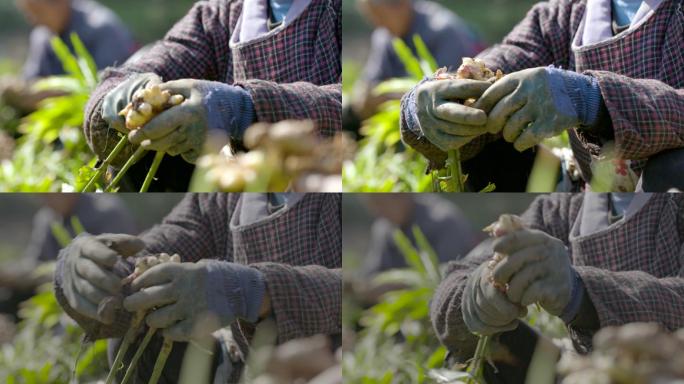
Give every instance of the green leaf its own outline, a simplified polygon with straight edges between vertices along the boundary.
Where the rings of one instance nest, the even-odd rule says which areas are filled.
[[[77,56],[77,60],[82,74],[83,74],[86,84],[93,88],[97,85],[97,67],[94,60],[79,37],[76,33],[72,33],[70,37],[73,46]]]
[[[54,52],[62,64],[64,71],[76,79],[82,81],[84,80],[84,78],[79,65],[75,57],[71,53],[67,45],[58,37],[55,37],[51,39],[51,44]]]
[[[399,38],[395,38],[393,41],[393,46],[396,53],[400,60],[403,64],[407,72],[417,80],[419,81],[423,78],[424,74],[419,61],[415,57],[408,46]]]
[[[421,37],[417,33],[413,37],[414,46],[415,44],[417,54],[421,62],[421,66],[423,69],[425,75],[430,75],[437,71],[438,67],[437,61],[431,53]]]
[[[61,223],[54,221],[51,225],[51,230],[53,235],[61,247],[65,247],[69,245],[72,239],[71,235],[69,233],[65,227]]]

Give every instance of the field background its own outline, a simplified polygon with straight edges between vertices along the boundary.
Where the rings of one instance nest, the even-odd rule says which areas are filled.
[[[493,44],[499,41],[518,23],[537,0],[493,0],[487,1],[447,0],[438,0],[438,2],[450,9],[473,26],[487,44]],[[369,47],[371,28],[359,14],[354,0],[343,0],[343,59],[348,64],[353,63],[357,65],[363,65],[367,56]],[[345,72],[344,76],[353,74]]]
[[[99,2],[113,10],[131,30],[137,42],[142,45],[156,40],[164,36],[165,32],[191,8],[195,1],[191,0],[149,0],[145,1],[129,0],[100,0]],[[23,16],[15,7],[13,0],[1,0],[0,5],[0,50],[0,61],[10,62],[14,65],[20,65],[25,58],[30,28]]]

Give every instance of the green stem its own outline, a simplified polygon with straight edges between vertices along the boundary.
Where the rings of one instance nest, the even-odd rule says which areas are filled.
[[[117,144],[97,170],[95,175],[91,178],[85,186],[80,192],[82,193],[86,192],[92,188],[96,182],[103,174],[111,163],[118,155],[123,149],[128,141],[127,136],[124,135]]]
[[[105,192],[110,192],[116,187],[130,167],[140,160],[145,154],[146,150],[139,146],[134,153],[127,161],[110,184],[106,187]]]
[[[471,362],[471,364],[468,370],[470,374],[469,383],[479,383],[483,381],[483,367],[490,338],[490,336],[480,336],[476,348],[475,353]]]
[[[464,192],[465,188],[463,181],[460,156],[460,150],[452,150],[448,152],[448,160],[450,171],[450,182],[454,191],[457,192]]]
[[[154,178],[163,159],[165,155],[165,152],[158,151],[155,155],[153,162],[149,171],[148,172],[143,184],[140,190],[140,193],[146,193],[149,188]]]
[[[167,360],[169,356],[173,346],[173,341],[169,340],[165,338],[161,349],[154,366],[153,371],[148,384],[156,384],[161,376],[163,370]]]
[[[142,354],[146,348],[155,332],[156,332],[156,328],[149,328],[145,336],[133,357],[126,372],[121,384],[127,384],[131,378],[136,366],[138,361],[142,355]]]
[[[144,314],[136,313],[131,321],[131,325],[124,337],[117,353],[114,361],[106,379],[106,384],[112,384],[114,381],[117,370],[118,371],[122,368],[123,364],[123,359],[129,347],[132,343],[136,335]]]

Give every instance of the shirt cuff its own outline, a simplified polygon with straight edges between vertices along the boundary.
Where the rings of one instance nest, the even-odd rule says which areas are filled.
[[[579,312],[582,303],[582,299],[584,295],[584,285],[578,273],[573,268],[572,270],[573,280],[572,284],[571,295],[570,299],[568,303],[559,317],[562,319],[565,324],[569,324],[572,320],[573,321]]]

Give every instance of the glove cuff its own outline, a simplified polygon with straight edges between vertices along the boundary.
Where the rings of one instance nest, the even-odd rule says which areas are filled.
[[[582,301],[584,294],[584,286],[582,281],[578,273],[571,267],[572,277],[572,286],[570,299],[568,303],[562,312],[559,317],[562,319],[565,324],[569,324],[577,315],[581,307]]]
[[[214,260],[209,260],[205,262],[208,274],[208,299],[209,308],[223,318],[241,318],[253,323],[257,322],[265,291],[265,282],[263,274],[254,268],[234,263]]]
[[[570,115],[576,115],[579,121],[582,126],[593,126],[597,120],[602,98],[598,80],[594,77],[566,70],[559,69],[552,66],[546,68],[549,79],[551,92],[555,103],[558,110]]]
[[[224,132],[236,139],[240,140],[246,130],[256,119],[256,115],[253,101],[249,92],[240,86],[234,86],[217,82],[211,82],[202,89],[205,94],[204,103],[207,110],[208,124],[210,130],[219,130]]]

